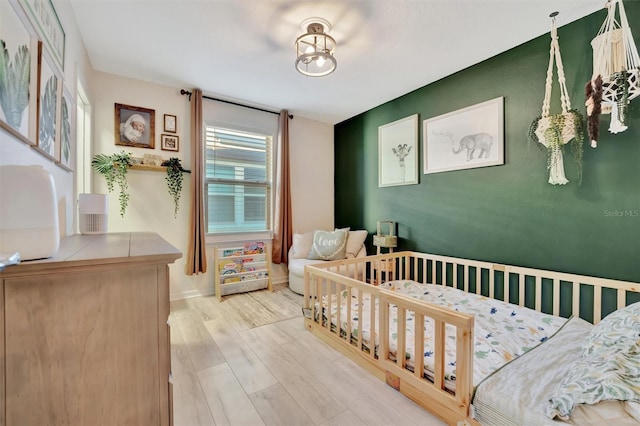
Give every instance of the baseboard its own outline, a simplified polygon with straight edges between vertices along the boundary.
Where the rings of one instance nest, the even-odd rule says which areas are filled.
[[[198,290],[189,290],[178,293],[170,294],[170,301],[174,301],[197,297],[208,296],[214,295],[215,293],[213,287],[205,292],[202,292]],[[272,279],[272,285],[288,285],[288,276],[282,276],[277,278]]]
[[[204,296],[210,296],[214,294],[214,290],[213,288],[204,292],[196,290],[190,290],[184,291],[180,293],[175,293],[170,295],[170,300],[172,301],[185,299]]]

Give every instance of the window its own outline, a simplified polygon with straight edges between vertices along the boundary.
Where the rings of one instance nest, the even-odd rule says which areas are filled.
[[[217,234],[250,232],[252,233],[271,231],[272,151],[272,136],[257,134],[211,126],[205,126],[206,148],[206,170],[205,191],[207,195],[207,234]]]

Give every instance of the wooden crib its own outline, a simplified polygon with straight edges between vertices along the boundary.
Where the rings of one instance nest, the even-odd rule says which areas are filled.
[[[473,365],[474,317],[469,315],[407,297],[384,288],[386,282],[394,280],[409,280],[424,283],[452,286],[464,291],[482,295],[558,316],[567,317],[574,315],[595,323],[614,310],[640,300],[640,284],[599,278],[413,252],[398,252],[305,266],[305,286],[304,311],[306,328],[381,379],[451,425],[478,424],[469,414],[473,387]],[[397,354],[405,353],[407,341],[405,334],[407,314],[413,311],[417,324],[424,323],[424,317],[430,317],[435,325],[434,354],[435,364],[432,379],[427,379],[423,373],[423,357],[412,354],[416,364],[411,370],[406,367],[404,356],[392,357],[389,352],[389,311],[397,308]],[[457,370],[454,390],[445,388],[445,328],[448,324],[456,328],[456,345],[455,361]],[[345,327],[337,327],[330,318],[337,316],[336,324],[343,324],[339,307],[334,313],[330,302],[323,308],[322,300],[340,300],[341,295],[358,300],[354,313],[350,302],[347,306]],[[367,309],[371,311],[363,314],[363,296],[376,301],[380,309],[375,309],[372,302]],[[415,348],[424,348],[424,333],[415,333]],[[363,335],[375,336],[378,332],[378,348],[364,341]],[[363,317],[368,315],[370,323],[367,327],[364,323]],[[357,326],[353,327],[351,319],[357,317]],[[359,271],[354,275],[346,272]]]

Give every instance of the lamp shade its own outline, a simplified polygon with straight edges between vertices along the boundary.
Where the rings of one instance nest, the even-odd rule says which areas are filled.
[[[325,20],[321,18],[311,18],[304,21],[302,25],[306,25],[306,33],[298,37],[295,42],[296,54],[296,69],[301,73],[308,76],[316,77],[328,75],[334,71],[337,66],[337,62],[334,57],[334,53],[336,46],[335,40],[327,34],[330,28],[330,24]]]

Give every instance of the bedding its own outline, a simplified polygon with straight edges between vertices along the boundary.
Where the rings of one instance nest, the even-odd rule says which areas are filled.
[[[631,401],[640,401],[640,303],[634,303],[611,314],[593,328],[584,341],[581,352],[551,397],[551,405],[548,410],[549,417],[569,418],[576,404],[592,404],[608,400]]]
[[[546,426],[564,424],[587,426],[599,426],[604,424],[619,425],[638,425],[637,421],[625,411],[626,405],[620,401],[607,401],[594,405],[578,405],[573,411],[572,415],[566,422],[551,419],[547,414],[550,404],[549,398],[572,367],[574,361],[580,357],[582,350],[581,342],[585,341],[594,327],[589,323],[574,316],[550,339],[497,371],[477,386],[473,400],[474,417],[483,425],[520,426]],[[525,385],[514,385],[514,383],[524,383]]]
[[[546,340],[556,332],[567,320],[503,302],[442,285],[422,284],[407,280],[399,280],[385,283],[385,288],[412,298],[435,304],[461,312],[475,315],[474,342],[474,367],[473,382],[474,386],[503,365],[520,356]],[[448,325],[446,329],[445,383],[447,389],[455,392],[455,328]],[[434,326],[431,319],[425,318],[424,330],[425,334],[424,357],[425,375],[432,379],[434,366],[433,349]],[[406,349],[405,355],[407,367],[411,370],[414,364],[414,314],[410,311],[407,316]],[[364,292],[362,297],[363,309],[363,341],[368,348],[371,344],[371,320],[370,315],[371,295]],[[389,349],[393,356],[397,356],[397,311],[392,307],[390,311],[390,330]],[[352,338],[358,338],[358,294],[355,288],[351,296],[351,320]],[[347,290],[340,292],[341,325],[342,335],[347,329]],[[335,328],[337,321],[337,313],[335,295],[331,295],[330,303],[325,295],[323,302],[324,322],[329,302],[331,305],[331,323]],[[376,349],[379,340],[376,329],[375,341]],[[378,317],[377,299],[374,313]]]

